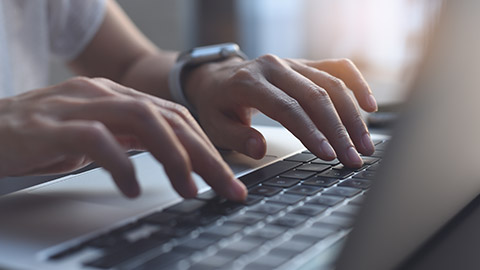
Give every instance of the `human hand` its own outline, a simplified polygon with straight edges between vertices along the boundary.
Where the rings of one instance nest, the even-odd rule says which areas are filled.
[[[242,61],[238,58],[233,58],[223,61],[201,65],[186,73],[185,89],[187,97],[198,113],[200,123],[214,144],[223,148],[235,150],[255,158],[264,157],[266,150],[265,139],[258,131],[250,127],[252,113],[257,109],[282,124],[303,142],[309,150],[322,159],[330,160],[336,157],[345,165],[351,167],[360,167],[363,163],[357,151],[368,156],[375,151],[367,128],[354,101],[348,92],[352,91],[361,108],[368,112],[377,111],[377,105],[372,93],[362,75],[351,61],[347,59],[315,61],[284,59],[271,55],[266,55],[250,61]]]
[[[221,195],[229,199],[240,200],[246,196],[246,188],[234,175],[193,118],[185,108],[177,104],[145,94],[104,79],[75,78],[58,85],[32,91],[10,98],[0,99],[0,177],[31,174],[61,173],[74,170],[84,166],[93,161],[110,172],[117,186],[126,196],[135,197],[140,191],[132,163],[125,153],[125,149],[148,149],[156,159],[163,164],[166,172],[175,190],[184,197],[195,197],[197,190],[191,176],[191,170],[196,172]]]

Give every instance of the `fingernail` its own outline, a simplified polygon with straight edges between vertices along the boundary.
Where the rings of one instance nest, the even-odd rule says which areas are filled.
[[[233,200],[240,201],[244,200],[247,194],[247,191],[245,186],[242,182],[237,179],[235,179],[232,181],[231,188],[228,190],[229,194],[229,198]]]
[[[334,150],[330,144],[329,144],[327,140],[322,140],[321,144],[320,145],[321,151],[328,157],[326,158],[332,159],[336,158],[336,154]]]
[[[246,143],[246,147],[247,153],[250,157],[257,158],[259,154],[258,153],[260,145],[260,143],[257,138],[252,137],[248,139]]]
[[[362,136],[362,140],[361,141],[364,148],[366,150],[369,152],[373,152],[374,150],[374,145],[372,141],[369,133],[367,132]]]
[[[372,94],[370,94],[367,100],[368,103],[370,107],[376,111],[378,110],[378,106],[375,98]]]
[[[363,160],[360,157],[358,153],[354,147],[349,147],[347,150],[347,156],[353,165],[357,165],[360,166],[363,164]]]

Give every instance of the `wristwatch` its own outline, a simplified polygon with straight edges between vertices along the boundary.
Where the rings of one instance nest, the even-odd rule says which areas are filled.
[[[182,79],[181,75],[185,68],[197,66],[205,63],[218,61],[233,57],[239,57],[243,59],[247,59],[247,56],[242,52],[237,44],[233,43],[222,43],[224,44],[219,44],[194,48],[179,55],[175,64],[169,74],[168,82],[171,95],[174,101],[188,108],[193,115],[197,115],[195,110],[188,101],[183,90]]]

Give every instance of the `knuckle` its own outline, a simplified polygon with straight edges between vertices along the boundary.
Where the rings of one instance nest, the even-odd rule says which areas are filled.
[[[268,64],[273,65],[281,65],[282,63],[281,59],[277,56],[272,54],[266,54],[257,58],[257,59],[259,62]]]
[[[104,124],[98,121],[92,121],[84,128],[80,129],[77,135],[80,140],[87,144],[99,144],[100,142],[99,138],[103,138],[104,133],[105,135],[106,128]]]
[[[351,68],[356,68],[354,63],[350,59],[346,58],[341,58],[337,60],[338,65],[339,65],[344,68],[348,68],[353,69]]]
[[[346,130],[342,124],[337,124],[332,128],[333,132],[333,135],[336,140],[342,141],[349,140],[349,136]]]
[[[75,87],[83,88],[87,88],[96,87],[95,83],[93,82],[91,78],[80,76],[79,76],[68,80],[67,83]]]
[[[307,91],[308,95],[307,94],[307,99],[316,102],[322,102],[320,103],[330,102],[330,98],[328,92],[324,89],[320,87],[315,86],[311,86]]]
[[[340,79],[336,77],[332,76],[330,76],[328,80],[328,84],[329,88],[330,88],[336,91],[340,91],[342,92],[344,91],[346,86],[345,86],[344,82]]]
[[[280,113],[288,113],[290,112],[299,110],[300,106],[299,102],[295,99],[288,97],[282,97],[284,98],[279,98],[275,100],[276,109],[277,107]]]
[[[254,81],[256,80],[256,76],[254,72],[250,69],[246,67],[241,67],[233,74],[232,79],[235,82],[240,82],[242,83]]]

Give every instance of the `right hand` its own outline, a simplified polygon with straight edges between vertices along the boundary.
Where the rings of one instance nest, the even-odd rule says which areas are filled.
[[[183,197],[190,198],[196,195],[197,189],[191,175],[192,170],[198,173],[219,194],[231,200],[242,200],[246,195],[246,188],[233,174],[197,123],[185,108],[180,105],[133,90],[106,79],[75,78],[58,85],[32,91],[21,95],[0,100],[0,177],[34,174],[61,173],[76,170],[94,161],[110,172],[118,188],[128,197],[136,197],[140,192],[132,163],[125,153],[125,149],[144,149],[150,151],[155,158],[164,165],[165,170],[175,190]]]

